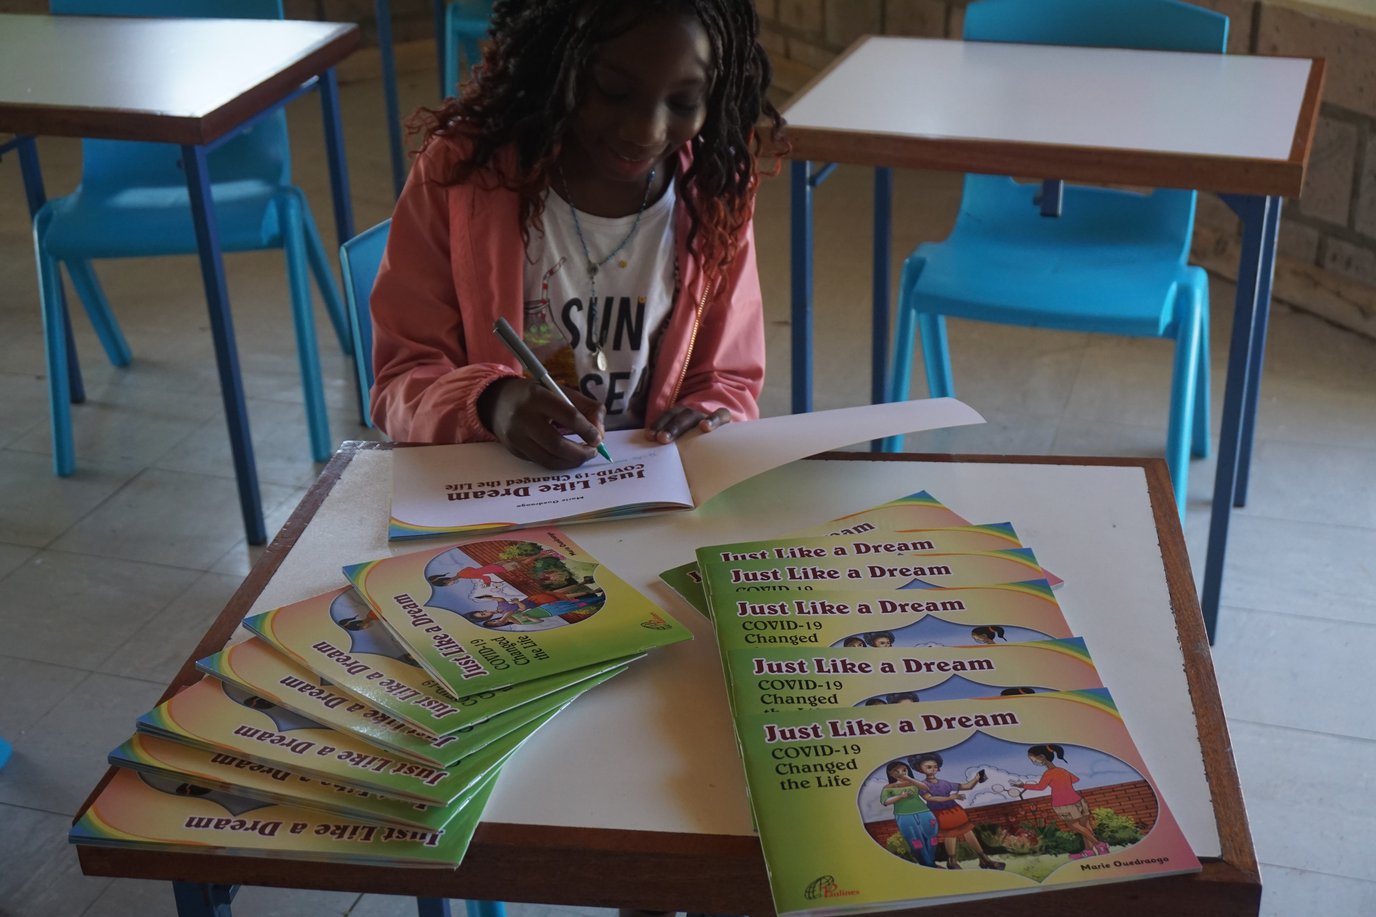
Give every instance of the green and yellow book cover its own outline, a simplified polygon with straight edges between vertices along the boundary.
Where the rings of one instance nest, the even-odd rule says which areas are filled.
[[[357,699],[430,734],[446,735],[467,729],[494,716],[566,687],[627,661],[614,660],[456,699],[421,667],[350,585],[246,619],[243,625],[285,655]]]
[[[202,672],[316,722],[418,762],[444,768],[492,742],[566,703],[556,692],[465,729],[440,736],[429,735],[345,693],[329,682],[273,650],[263,641],[255,637],[229,646],[219,653],[196,662]]]
[[[436,807],[383,796],[372,792],[324,781],[277,766],[264,764],[234,753],[212,751],[149,735],[136,734],[109,754],[109,762],[113,765],[253,799],[308,808],[359,821],[433,831],[443,828],[466,802],[463,794],[447,807]],[[521,731],[527,735],[539,728],[543,721],[536,721]]]
[[[990,646],[818,649],[801,650],[771,647],[733,650],[725,656],[733,708],[738,716],[781,710],[906,704],[1005,695],[1042,693],[1103,687],[1102,683],[1082,638]]]
[[[691,631],[665,613],[557,529],[529,529],[513,537],[483,538],[345,567],[345,572],[364,599],[424,668],[458,698],[635,655],[657,647],[691,639]]]
[[[855,588],[922,589],[999,584],[1042,580],[1042,571],[1030,548],[958,553],[927,553],[915,551],[873,551],[873,541],[854,541],[852,535],[794,542],[780,549],[771,541],[701,547],[696,551],[708,601],[712,607],[773,587]],[[926,543],[916,534],[911,541],[885,542],[889,545]]]
[[[921,905],[1198,871],[1200,866],[1135,747],[1108,692],[1102,689],[873,707],[783,711],[737,718],[737,732],[776,907],[779,914],[839,914]]]
[[[739,553],[750,553],[785,558],[790,550],[810,548],[817,540],[845,539],[840,545],[848,545],[855,556],[922,553],[967,553],[1005,550],[1023,547],[1011,524],[1006,522],[983,525],[964,525],[959,527],[908,532],[901,535],[879,531],[848,535],[791,535],[765,541],[715,546],[725,553],[737,548]],[[662,580],[702,613],[707,614],[706,599],[698,560],[660,573]],[[1045,575],[1043,570],[1035,576]]]
[[[445,827],[432,831],[379,825],[347,820],[315,810],[246,798],[183,781],[120,768],[68,834],[70,843],[175,852],[204,852],[366,864],[455,868],[462,861],[496,778],[494,773],[478,783],[467,805]]]
[[[410,761],[346,733],[330,729],[282,707],[206,676],[138,719],[138,731],[212,750],[229,752],[306,775],[428,805],[447,806],[471,787],[509,753],[513,744],[504,736],[445,769]],[[615,672],[565,690],[565,704]]]
[[[780,647],[813,648],[907,647],[929,645],[947,646],[1014,643],[1074,637],[1050,586],[1044,580],[983,586],[929,589],[811,589],[795,584],[765,585],[745,596],[733,596],[712,608],[716,637],[723,653],[740,648]]]

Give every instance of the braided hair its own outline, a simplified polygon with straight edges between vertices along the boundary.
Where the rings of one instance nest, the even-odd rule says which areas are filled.
[[[423,136],[422,149],[437,137],[457,132],[472,137],[473,153],[448,179],[458,185],[491,166],[498,149],[511,144],[516,152],[516,174],[498,176],[502,184],[519,194],[522,240],[528,245],[530,227],[541,228],[544,198],[562,141],[583,91],[585,68],[601,43],[656,15],[675,13],[696,17],[708,37],[713,58],[704,126],[692,141],[693,163],[678,179],[680,195],[691,223],[687,243],[710,273],[723,273],[733,257],[740,235],[750,216],[763,140],[755,128],[765,119],[772,153],[783,150],[782,119],[766,95],[773,71],[759,40],[759,20],[752,0],[496,0],[491,20],[491,38],[459,97],[448,99],[437,108],[421,108],[408,123],[410,131]]]

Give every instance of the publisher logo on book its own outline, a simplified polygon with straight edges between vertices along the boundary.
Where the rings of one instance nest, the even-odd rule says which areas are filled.
[[[663,630],[670,629],[672,625],[656,613],[652,613],[649,620],[640,622],[640,626],[648,629]]]
[[[808,885],[804,891],[804,897],[808,900],[828,899],[855,895],[859,894],[859,890],[851,889],[842,889],[838,884],[833,876],[826,875],[816,879]]]

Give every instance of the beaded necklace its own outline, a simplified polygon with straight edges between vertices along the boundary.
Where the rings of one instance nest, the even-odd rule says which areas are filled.
[[[583,251],[590,286],[588,336],[598,370],[605,372],[608,366],[607,358],[603,349],[603,335],[598,333],[596,279],[599,269],[607,264],[630,243],[637,231],[644,213],[657,170],[652,168],[647,178],[643,198],[631,227],[626,235],[612,251],[598,262],[594,260],[583,233],[577,210],[573,202],[566,178],[560,165],[558,170],[566,201],[569,206],[576,234]]]

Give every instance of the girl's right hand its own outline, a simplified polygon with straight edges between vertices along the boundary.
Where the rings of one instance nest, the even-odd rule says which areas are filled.
[[[536,383],[524,378],[508,377],[493,382],[479,396],[477,408],[480,421],[514,455],[552,469],[563,470],[580,466],[596,454],[596,445],[601,442],[605,412],[602,404],[576,391],[564,389],[575,407],[570,407],[554,394]],[[566,429],[584,442],[573,441],[563,434]]]

